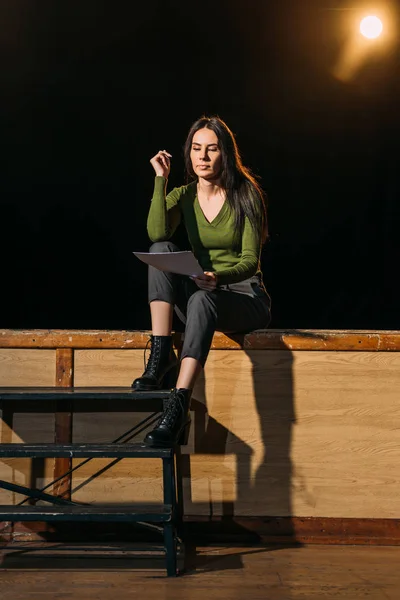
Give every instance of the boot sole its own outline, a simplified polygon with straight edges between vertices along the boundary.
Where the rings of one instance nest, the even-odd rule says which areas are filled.
[[[163,389],[162,387],[156,386],[136,385],[132,385],[131,388],[135,391],[159,391]]]

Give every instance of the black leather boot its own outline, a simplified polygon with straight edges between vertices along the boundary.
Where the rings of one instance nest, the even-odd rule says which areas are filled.
[[[182,388],[180,389],[173,389],[167,402],[166,407],[155,429],[148,433],[143,441],[145,445],[153,447],[171,447],[177,444],[182,445],[187,444],[190,424],[190,406],[191,390]]]
[[[160,389],[173,389],[176,383],[178,372],[178,360],[172,348],[172,336],[155,336],[151,335],[151,352],[146,366],[142,376],[134,380],[131,386],[135,391],[152,391]]]

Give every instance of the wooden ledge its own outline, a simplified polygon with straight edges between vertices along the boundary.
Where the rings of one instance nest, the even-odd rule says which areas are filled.
[[[245,335],[216,333],[213,338],[212,349],[233,350],[286,350],[299,351],[303,350],[328,351],[400,351],[400,331],[365,331],[343,330],[259,330]],[[44,349],[70,348],[79,349],[144,349],[149,341],[150,332],[146,331],[98,330],[22,330],[0,329],[0,348],[21,348]],[[174,338],[175,347],[181,346],[181,334],[175,333]]]

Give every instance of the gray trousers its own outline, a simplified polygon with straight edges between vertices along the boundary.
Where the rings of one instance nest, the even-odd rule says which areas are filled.
[[[209,352],[215,330],[227,333],[243,333],[268,327],[271,319],[270,308],[270,298],[257,277],[234,284],[220,286],[212,292],[201,290],[189,277],[161,271],[150,266],[148,281],[148,297],[149,303],[155,300],[167,302],[173,305],[178,316],[185,325],[185,330],[181,358],[190,357],[197,359],[204,366]],[[151,245],[150,252],[172,252],[180,250],[172,242],[159,242]]]

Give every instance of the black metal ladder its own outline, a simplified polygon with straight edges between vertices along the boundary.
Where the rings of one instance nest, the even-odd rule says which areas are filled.
[[[0,457],[41,458],[47,457],[74,458],[158,458],[162,460],[163,478],[163,503],[158,505],[138,504],[130,506],[84,505],[38,490],[0,480],[0,487],[24,495],[28,498],[47,501],[51,506],[22,505],[16,506],[0,505],[0,520],[11,521],[48,521],[135,522],[162,524],[167,574],[172,577],[178,575],[177,560],[177,548],[182,536],[183,502],[182,479],[180,466],[181,454],[179,446],[168,448],[149,448],[140,443],[116,443],[46,443],[42,444],[20,443],[0,443]],[[163,402],[168,396],[168,391],[146,392],[136,392],[129,388],[60,388],[0,388],[0,406],[5,420],[12,427],[12,416],[14,412],[53,412],[56,402],[57,410],[65,403],[72,412],[92,410],[125,411],[151,411],[160,412],[163,407]]]

